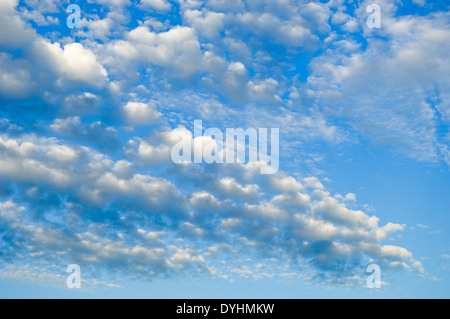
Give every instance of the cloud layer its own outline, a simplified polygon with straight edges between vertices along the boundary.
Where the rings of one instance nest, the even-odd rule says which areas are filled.
[[[98,285],[114,286],[120,277],[150,279],[171,276],[194,276],[199,273],[228,280],[273,278],[348,285],[363,285],[361,275],[370,262],[389,269],[408,269],[420,274],[426,271],[410,250],[385,240],[405,228],[405,221],[383,221],[364,210],[353,193],[340,194],[324,186],[319,174],[317,148],[336,149],[368,141],[373,148],[430,163],[450,164],[449,49],[449,11],[424,7],[422,15],[401,15],[398,1],[379,1],[383,11],[383,28],[370,29],[365,25],[367,0],[356,4],[335,0],[326,3],[288,0],[266,1],[177,0],[107,1],[93,0],[83,3],[82,29],[70,29],[65,26],[66,15],[63,0],[29,1],[6,0],[0,3],[0,239],[2,276],[12,278],[40,278],[38,282],[64,282],[64,278],[51,276],[70,263],[78,263]],[[276,175],[261,176],[259,164],[177,165],[169,159],[175,132],[191,133],[194,119],[202,119],[207,127],[280,127],[281,169]],[[297,166],[299,157],[311,166]]]

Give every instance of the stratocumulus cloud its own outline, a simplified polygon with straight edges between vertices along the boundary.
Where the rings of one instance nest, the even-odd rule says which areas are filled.
[[[370,262],[385,268],[422,275],[427,272],[411,248],[396,242],[408,222],[403,216],[378,217],[358,200],[357,188],[343,193],[326,184],[320,165],[323,147],[340,154],[360,143],[416,161],[443,165],[447,170],[450,159],[448,125],[450,121],[449,38],[450,28],[448,11],[427,12],[419,16],[397,16],[398,2],[387,0],[379,2],[384,11],[383,28],[373,31],[365,26],[367,0],[357,7],[340,1],[319,2],[299,1],[149,1],[91,1],[78,3],[83,9],[81,28],[67,29],[65,1],[27,1],[7,0],[0,3],[0,269],[0,277],[35,281],[51,285],[65,285],[59,270],[74,262],[82,266],[87,282],[106,287],[121,285],[120,278],[152,279],[202,275],[231,281],[241,279],[274,279],[362,286],[365,269]],[[175,134],[191,141],[194,120],[202,119],[205,126],[224,130],[228,127],[280,128],[279,170],[273,175],[260,174],[267,163],[174,163],[171,158]]]

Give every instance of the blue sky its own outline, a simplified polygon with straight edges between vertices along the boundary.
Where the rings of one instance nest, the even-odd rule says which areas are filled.
[[[77,1],[49,0],[2,0],[0,7],[0,297],[127,298],[349,298],[448,298],[450,275],[449,215],[450,163],[450,43],[450,15],[448,5],[441,1],[413,0],[350,1],[236,0],[99,0]],[[203,120],[203,128],[280,128],[280,169],[275,175],[260,175],[260,163],[224,164],[176,164],[170,159],[174,133],[181,132],[190,139],[194,120]],[[379,264],[382,284],[380,289],[366,288],[367,265]],[[81,289],[66,288],[67,265],[81,266]],[[71,3],[81,6],[81,28],[68,28],[66,7]],[[366,7],[375,3],[381,8],[381,28],[368,28]]]

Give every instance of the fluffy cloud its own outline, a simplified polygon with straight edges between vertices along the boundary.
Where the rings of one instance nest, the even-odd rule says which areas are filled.
[[[203,35],[208,38],[212,38],[217,36],[224,26],[224,19],[225,15],[222,13],[218,13],[209,11],[203,12],[196,10],[188,10],[184,12],[184,19],[199,33]]]
[[[172,68],[178,72],[175,76],[188,76],[199,71],[205,70],[207,55],[202,51],[194,30],[193,28],[178,26],[166,32],[157,33],[151,32],[147,27],[141,26],[127,33],[127,41],[121,40],[110,44],[110,50],[117,59],[123,59],[129,63],[149,63],[160,66]],[[111,63],[116,60],[112,60]]]
[[[107,71],[98,63],[95,55],[88,49],[84,48],[82,44],[76,43],[66,44],[62,49],[59,43],[50,43],[44,40],[40,40],[35,42],[35,51],[38,57],[52,69],[63,77],[73,81],[82,81],[95,86],[104,84],[107,76]]]
[[[146,103],[134,102],[128,102],[123,108],[127,119],[131,124],[138,125],[150,125],[162,115],[158,112],[157,112],[154,105]]]
[[[388,147],[395,145],[400,152],[423,161],[435,161],[442,160],[441,145],[436,129],[441,124],[448,124],[445,115],[447,111],[446,92],[449,84],[445,75],[449,72],[445,57],[447,49],[444,39],[450,35],[445,14],[438,14],[433,17],[407,17],[389,20],[384,33],[389,40],[381,43],[378,38],[367,35],[368,45],[365,50],[346,54],[337,49],[333,51],[333,55],[319,57],[312,62],[313,72],[308,81],[316,94],[318,101],[330,116],[345,118],[352,122],[352,126],[360,133],[370,137],[377,145]],[[433,107],[433,103],[429,103],[434,93],[442,102]],[[431,90],[432,85],[437,91]]]
[[[204,183],[201,191],[193,190],[188,199],[170,182],[162,178],[134,173],[133,163],[123,160],[114,162],[107,157],[87,148],[74,148],[60,143],[56,140],[24,136],[20,139],[14,139],[3,136],[0,144],[2,151],[0,175],[25,185],[30,182],[40,186],[28,193],[29,201],[42,191],[43,183],[51,183],[45,192],[57,192],[63,189],[73,198],[78,198],[77,210],[70,212],[75,203],[61,203],[65,216],[59,227],[42,221],[33,225],[30,208],[19,207],[13,202],[3,202],[1,220],[16,230],[19,236],[33,247],[30,256],[53,256],[59,252],[66,258],[70,256],[88,265],[109,265],[122,271],[131,264],[134,270],[149,264],[153,275],[182,270],[188,265],[198,267],[207,260],[209,254],[200,246],[195,249],[172,251],[171,245],[151,236],[152,232],[196,239],[205,236],[211,236],[211,246],[215,242],[214,235],[227,231],[230,236],[223,244],[232,245],[238,236],[246,249],[259,251],[263,247],[278,252],[272,256],[278,258],[300,244],[297,255],[312,258],[312,265],[325,265],[324,254],[329,263],[334,263],[336,258],[342,260],[361,258],[365,254],[370,257],[414,264],[411,252],[398,246],[380,244],[388,235],[403,229],[404,225],[389,223],[382,227],[378,226],[379,219],[356,210],[351,210],[324,190],[318,179],[310,178],[298,181],[288,176],[269,176],[264,184],[279,192],[269,203],[266,199],[265,190],[254,184],[240,185],[235,177],[224,177],[212,183]],[[84,211],[96,210],[111,205],[125,210],[122,217],[113,219],[116,226],[114,239],[107,239],[100,226],[106,222],[105,217],[97,216],[91,230],[87,232],[77,228],[71,228],[75,219],[80,221]],[[172,222],[161,224],[157,229],[141,231],[143,225],[149,225],[150,216],[166,216]],[[143,243],[131,246],[123,239],[134,232],[144,234]],[[214,219],[202,217],[201,211],[212,211],[223,210],[224,215],[214,214]],[[326,241],[327,245],[314,248],[318,253],[317,257],[312,254],[312,247]],[[143,213],[135,216],[124,213],[130,209]],[[321,198],[313,200],[313,192],[322,191]],[[68,243],[64,238],[78,238],[75,244]],[[88,159],[87,164],[80,166],[81,158]],[[302,184],[311,189],[312,194],[305,191]],[[155,247],[148,247],[143,244],[150,241]],[[170,226],[173,221],[180,225],[175,228]],[[184,212],[187,203],[190,203],[188,212]],[[220,273],[225,274],[230,270],[222,269]],[[211,177],[197,177],[197,181]],[[184,175],[184,181],[189,181],[189,177]],[[28,223],[18,223],[25,218]]]
[[[320,280],[343,284],[354,283],[369,260],[392,269],[426,273],[423,265],[412,256],[414,252],[386,240],[405,229],[405,224],[383,221],[360,206],[354,193],[335,194],[319,177],[322,171],[308,172],[307,166],[322,159],[315,146],[323,142],[335,152],[344,140],[358,143],[359,134],[382,146],[402,146],[407,155],[425,161],[449,160],[449,135],[438,133],[439,126],[449,124],[448,41],[448,13],[396,18],[394,2],[384,1],[383,31],[364,28],[364,12],[340,1],[317,3],[305,1],[250,1],[141,0],[142,21],[129,14],[129,0],[87,1],[107,6],[99,15],[86,13],[81,30],[52,29],[50,33],[39,33],[23,20],[53,27],[61,1],[26,1],[25,9],[16,9],[18,1],[7,0],[0,3],[0,103],[0,255],[4,264],[0,272],[10,278],[36,278],[41,282],[60,281],[62,276],[52,274],[68,262],[80,262],[88,275],[117,273],[126,277],[150,279],[159,277],[200,273],[223,279],[253,278]],[[200,165],[172,163],[170,156],[176,134],[192,142],[191,121],[201,118],[210,127],[280,127],[285,169],[274,175],[260,176],[260,164]],[[159,13],[169,11],[179,18],[165,19]],[[362,39],[350,33],[362,30]],[[203,136],[203,145],[213,140]],[[108,280],[96,283],[110,285]]]
[[[15,9],[18,3],[18,0],[5,0],[0,5],[0,44],[12,47],[22,46],[31,40],[32,40],[35,35],[34,30],[28,27],[25,23],[20,17]]]
[[[170,3],[165,0],[141,0],[140,2],[144,8],[150,8],[155,9],[159,11],[165,11],[171,8],[171,7]]]

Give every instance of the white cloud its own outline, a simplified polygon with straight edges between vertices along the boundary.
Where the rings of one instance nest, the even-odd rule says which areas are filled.
[[[141,3],[143,8],[150,8],[155,9],[159,11],[166,11],[170,9],[171,8],[171,4],[166,0],[141,0],[140,3]]]
[[[72,43],[64,45],[62,49],[59,43],[51,43],[45,40],[41,39],[35,42],[34,49],[37,56],[39,58],[52,69],[65,79],[76,81],[82,81],[94,86],[100,86],[104,85],[107,78],[107,72],[101,64],[99,64],[95,55],[92,51],[86,48],[81,43]]]
[[[32,76],[27,69],[24,63],[20,61],[14,61],[11,56],[5,53],[0,53],[0,68],[2,71],[0,75],[0,93],[5,96],[9,97],[24,98],[30,94],[32,84],[31,83]]]
[[[130,4],[130,1],[128,0],[88,0],[102,5],[109,6],[116,8],[128,5]]]
[[[217,11],[242,11],[245,6],[244,2],[241,0],[208,0],[206,5]]]
[[[269,182],[271,187],[276,190],[284,192],[296,192],[302,189],[303,188],[302,184],[297,181],[296,179],[290,176],[286,176],[284,177],[278,174],[279,175],[274,175],[269,177]]]
[[[238,14],[237,17],[238,21],[243,24],[243,28],[248,28],[259,36],[265,37],[269,37],[271,41],[282,44],[289,47],[293,47],[300,46],[310,48],[316,45],[317,39],[305,25],[305,21],[297,17],[290,20],[281,20],[276,16],[271,13],[266,13],[260,14],[251,12],[247,12],[242,14]]]
[[[420,5],[420,6],[424,6],[426,3],[426,1],[424,0],[413,0],[413,3]]]
[[[270,78],[256,83],[252,81],[248,83],[250,94],[260,102],[281,102],[281,98],[277,94],[277,90],[279,83],[275,80]]]
[[[57,17],[53,17],[49,15],[45,16],[40,12],[36,10],[34,10],[30,11],[26,9],[22,9],[20,13],[23,18],[27,20],[31,20],[35,22],[36,24],[40,26],[57,25],[59,24],[59,20]]]
[[[20,17],[15,9],[18,3],[18,0],[5,0],[0,2],[0,44],[13,47],[20,47],[30,42],[36,35],[34,30],[28,27],[25,23]]]
[[[310,199],[309,195],[301,193],[286,193],[288,194],[283,194],[275,196],[272,201],[279,204],[283,205],[287,205],[295,207],[305,207],[303,208],[309,207],[310,203]]]
[[[188,10],[183,13],[183,17],[189,25],[190,25],[200,34],[208,38],[213,38],[219,35],[219,32],[223,29],[224,25],[224,21],[225,15],[222,13],[218,13],[210,11]]]
[[[123,61],[122,66],[125,67],[139,63],[152,64],[174,70],[177,72],[171,76],[178,77],[182,77],[189,76],[199,71],[207,69],[206,59],[207,55],[202,51],[194,29],[187,27],[177,26],[165,32],[156,33],[149,31],[148,27],[141,26],[129,32],[126,36],[126,40],[120,40],[112,42],[108,46],[113,56],[107,60],[111,66],[119,64],[115,61]]]
[[[123,108],[124,113],[125,111],[126,117],[128,122],[135,125],[151,125],[162,115],[156,109],[154,104],[149,103],[133,102],[128,102]]]
[[[379,226],[379,218],[359,210],[355,194],[332,195],[317,177],[295,178],[284,173],[262,177],[258,174],[261,163],[216,166],[174,165],[171,161],[172,136],[177,132],[192,142],[192,133],[185,128],[189,116],[200,115],[212,123],[229,123],[230,119],[245,124],[270,122],[303,141],[313,137],[334,142],[343,140],[340,129],[335,125],[334,116],[354,119],[358,130],[385,132],[420,138],[424,145],[413,145],[425,154],[439,146],[443,154],[448,139],[430,147],[434,142],[433,128],[437,113],[446,121],[450,118],[447,95],[441,92],[439,105],[433,111],[422,87],[437,78],[437,87],[444,93],[450,86],[445,81],[448,68],[444,62],[434,67],[433,62],[446,61],[448,31],[443,13],[432,23],[429,18],[409,17],[396,20],[387,17],[385,34],[391,41],[383,45],[366,30],[368,48],[363,51],[357,42],[334,33],[327,38],[328,49],[310,65],[313,72],[306,85],[276,73],[290,65],[276,65],[276,52],[263,52],[260,41],[281,44],[290,53],[313,48],[329,31],[328,20],[351,32],[357,29],[357,21],[341,10],[332,16],[328,9],[332,4],[306,3],[299,8],[290,1],[249,1],[244,8],[240,0],[232,1],[210,0],[205,7],[228,13],[208,11],[200,1],[178,0],[186,26],[170,26],[170,22],[149,18],[130,31],[125,30],[126,14],[121,7],[131,4],[128,0],[94,1],[115,8],[116,12],[84,23],[88,31],[75,33],[83,39],[80,44],[52,33],[51,40],[36,35],[14,10],[17,1],[5,0],[0,5],[0,20],[15,28],[11,34],[0,31],[0,44],[26,49],[18,59],[7,53],[0,53],[0,94],[21,98],[33,91],[34,79],[43,74],[64,96],[59,99],[40,82],[37,87],[57,105],[63,105],[50,120],[37,123],[40,129],[49,123],[50,129],[39,134],[56,134],[69,140],[31,135],[0,135],[0,184],[14,181],[25,207],[0,202],[0,218],[16,230],[25,244],[16,253],[37,262],[63,256],[75,257],[90,265],[151,277],[172,271],[207,272],[228,280],[234,274],[260,279],[273,277],[272,271],[294,277],[299,266],[311,266],[314,273],[333,272],[338,277],[337,269],[348,267],[350,279],[357,261],[367,256],[387,261],[392,268],[425,270],[406,248],[381,243],[390,235],[404,229],[405,225],[389,222]],[[163,0],[142,0],[140,4],[157,11],[171,10],[171,4]],[[242,266],[242,261],[251,264],[253,256],[261,262],[261,252],[278,266]],[[296,113],[284,108],[267,110],[266,104],[282,103],[290,92],[286,107],[296,108]],[[23,11],[21,16],[50,24],[46,16]],[[124,121],[131,125],[148,125],[144,138],[130,126],[123,127]],[[407,88],[414,98],[405,101],[395,87]],[[57,214],[43,206],[56,197]],[[218,101],[218,92],[241,107]],[[128,145],[124,150],[116,135],[128,139]],[[87,84],[100,90],[91,91],[73,84]],[[372,87],[382,87],[371,95],[375,99],[365,99]],[[31,220],[31,215],[40,216],[40,210],[45,211],[43,220]],[[311,99],[311,111],[307,110],[302,99]],[[409,111],[420,120],[401,117]],[[1,127],[11,127],[9,120],[0,120]],[[47,0],[48,10],[53,10],[56,2]],[[108,124],[85,117],[103,117]],[[380,55],[378,48],[387,48],[388,54]],[[375,140],[386,142],[385,136],[374,136]],[[379,104],[392,95],[399,98]],[[409,109],[407,103],[421,101]],[[307,155],[319,162],[321,156]],[[187,112],[179,112],[186,105],[190,107]],[[248,108],[247,97],[255,108]],[[194,93],[199,85],[203,93]],[[217,37],[222,31],[226,40]],[[212,140],[201,138],[203,144]]]
[[[190,203],[194,208],[202,210],[213,209],[217,209],[219,204],[219,202],[216,198],[216,197],[204,191],[199,191],[201,192],[196,192],[192,194],[190,201]]]
[[[230,196],[234,198],[242,198],[251,199],[256,198],[259,194],[259,187],[255,184],[242,186],[233,178],[226,177],[219,180],[217,186],[219,191],[226,196]]]
[[[331,50],[329,55],[321,56],[311,62],[313,71],[308,80],[317,103],[323,108],[325,114],[333,118],[344,118],[352,123],[352,128],[371,139],[376,145],[397,151],[422,161],[436,162],[444,159],[440,152],[442,142],[436,133],[436,127],[446,123],[446,103],[439,104],[429,101],[436,99],[443,101],[450,85],[445,74],[450,72],[446,57],[449,48],[445,40],[450,34],[445,12],[424,17],[407,16],[393,19],[388,11],[383,17],[386,25],[382,30],[387,41],[381,42],[369,33],[365,36],[369,44],[364,51],[343,52],[342,48]],[[436,91],[430,92],[430,85],[435,85]]]

